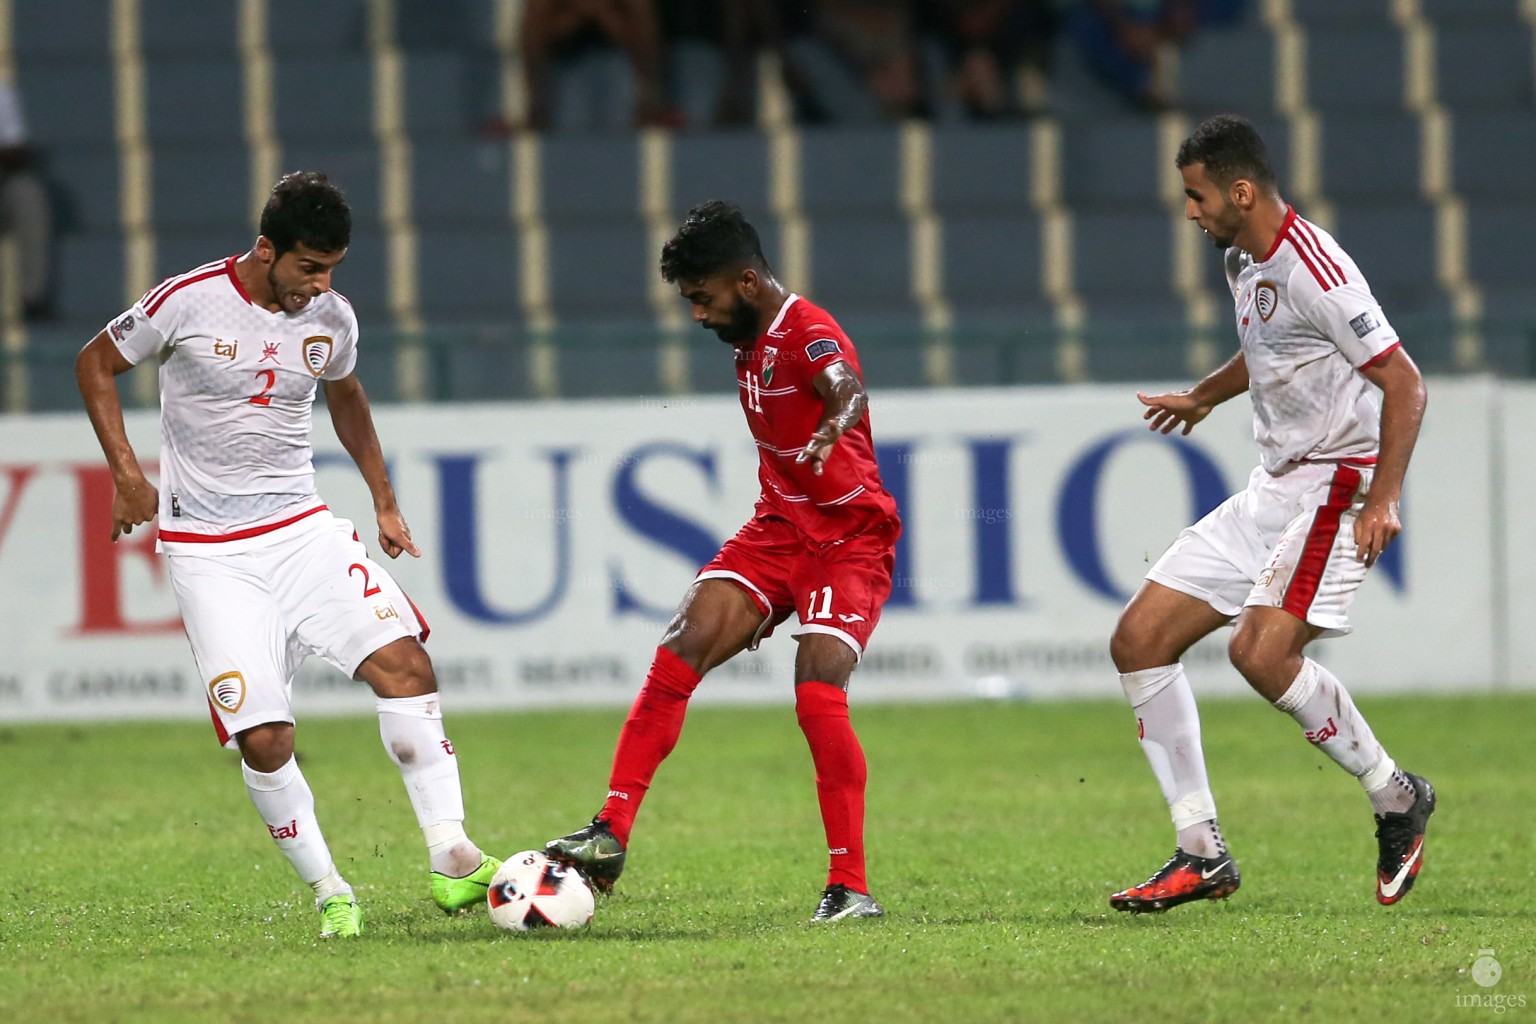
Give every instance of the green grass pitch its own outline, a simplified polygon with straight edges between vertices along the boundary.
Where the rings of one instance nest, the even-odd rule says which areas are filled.
[[[1255,699],[1204,702],[1205,746],[1225,830],[1245,882],[1233,899],[1135,918],[1111,912],[1105,896],[1155,870],[1173,847],[1165,809],[1134,738],[1134,719],[1121,703],[949,703],[854,707],[870,765],[868,841],[872,888],[888,909],[885,921],[808,926],[826,866],[808,755],[787,697],[780,708],[695,708],[639,819],[624,880],[585,932],[555,935],[498,933],[481,913],[449,920],[429,903],[424,850],[400,781],[369,718],[302,721],[298,748],[334,853],[365,907],[363,938],[320,943],[317,914],[246,800],[234,755],[214,748],[206,722],[0,728],[0,1020],[17,1022],[604,1021],[941,1021],[1510,1020],[1536,1013],[1536,899],[1531,882],[1536,775],[1529,768],[1536,695],[1366,697],[1359,703],[1390,750],[1440,791],[1417,889],[1398,907],[1373,902],[1374,843],[1368,805],[1357,785],[1305,743],[1292,722]],[[532,847],[585,822],[600,801],[622,709],[449,716],[460,757],[472,835],[499,856]],[[1478,987],[1468,969],[1480,949],[1495,949],[1504,975],[1495,988]]]

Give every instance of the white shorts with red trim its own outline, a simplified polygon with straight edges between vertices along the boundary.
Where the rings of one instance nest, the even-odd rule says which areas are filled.
[[[350,522],[322,510],[262,536],[260,545],[224,555],[218,543],[198,544],[195,552],[167,554],[169,573],[221,744],[235,748],[234,735],[255,726],[275,722],[292,722],[291,689],[293,676],[307,655],[318,654],[351,677],[369,655],[403,636],[425,639],[429,629],[410,599],[382,566],[370,559]]]
[[[1146,575],[1147,579],[1206,602],[1223,615],[1236,616],[1245,606],[1280,607],[1322,630],[1323,637],[1349,634],[1348,611],[1368,569],[1357,559],[1353,528],[1373,476],[1372,466],[1349,462],[1310,462],[1294,464],[1278,476],[1256,467],[1245,490],[1228,499],[1194,525],[1185,529]]]

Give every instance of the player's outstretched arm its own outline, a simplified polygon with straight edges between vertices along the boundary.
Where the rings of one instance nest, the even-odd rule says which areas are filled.
[[[127,436],[115,378],[133,367],[103,330],[77,356],[75,367],[77,383],[87,412],[112,474],[115,490],[112,511],[113,527],[110,539],[115,543],[121,535],[131,533],[134,526],[147,522],[156,515],[158,503],[157,491],[147,480]]]
[[[1379,455],[1370,489],[1354,527],[1358,560],[1370,567],[1402,530],[1399,512],[1401,492],[1407,469],[1421,426],[1427,403],[1427,393],[1420,371],[1405,351],[1399,347],[1389,352],[1381,361],[1362,370],[1363,375],[1383,391]]]
[[[1137,397],[1147,408],[1143,418],[1149,422],[1149,429],[1167,435],[1182,424],[1181,435],[1186,435],[1218,405],[1249,390],[1249,380],[1245,357],[1240,353],[1188,390],[1155,395],[1138,392]]]
[[[364,389],[356,374],[352,373],[338,380],[324,382],[327,403],[337,437],[358,467],[372,495],[379,532],[379,543],[388,556],[396,559],[403,551],[420,558],[420,551],[412,540],[409,528],[398,507]]]
[[[823,415],[820,425],[795,460],[800,463],[810,463],[815,474],[820,476],[833,448],[843,433],[857,424],[867,408],[868,400],[863,384],[846,362],[839,360],[824,368],[813,380],[813,385],[824,401]]]

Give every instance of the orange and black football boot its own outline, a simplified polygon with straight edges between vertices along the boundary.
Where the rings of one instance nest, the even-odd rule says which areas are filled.
[[[1116,893],[1109,898],[1114,909],[1133,913],[1160,912],[1187,902],[1204,899],[1219,900],[1229,896],[1240,887],[1240,874],[1234,860],[1227,854],[1212,858],[1197,857],[1177,848],[1175,853],[1160,870],[1142,884]]]

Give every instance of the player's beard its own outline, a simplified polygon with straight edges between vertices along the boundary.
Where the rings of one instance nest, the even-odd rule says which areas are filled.
[[[1234,205],[1228,200],[1223,209],[1223,220],[1230,220],[1230,225],[1215,225],[1205,228],[1205,232],[1215,247],[1224,250],[1232,246],[1241,223],[1241,217]]]
[[[269,285],[283,312],[294,316],[308,306],[307,302],[296,308],[292,308],[291,298],[303,293],[285,287],[278,281],[275,265],[268,268],[267,276]]]
[[[707,325],[724,343],[736,345],[755,340],[757,333],[757,310],[738,295],[729,313],[726,323],[716,326]]]

